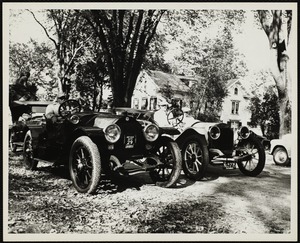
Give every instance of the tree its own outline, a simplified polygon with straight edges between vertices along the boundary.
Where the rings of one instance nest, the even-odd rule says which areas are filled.
[[[262,98],[256,96],[251,99],[249,108],[251,112],[251,116],[250,123],[251,126],[260,126],[263,135],[271,139],[278,138],[279,134],[279,112],[278,99],[277,95],[274,91],[274,87],[270,86],[264,94]]]
[[[217,121],[224,97],[227,95],[226,85],[227,81],[244,75],[246,71],[246,67],[242,55],[237,52],[233,45],[233,38],[232,33],[235,29],[244,19],[244,11],[214,10],[177,10],[169,13],[164,31],[170,34],[168,38],[173,45],[178,47],[173,52],[177,54],[171,60],[170,64],[173,73],[189,76],[189,75],[198,77],[198,82],[193,84],[191,90],[192,112],[195,117],[207,121]],[[211,32],[215,33],[213,36]]]
[[[131,105],[131,99],[138,75],[139,75],[147,50],[156,31],[157,26],[164,12],[163,10],[84,10],[83,13],[85,18],[93,29],[101,44],[106,62],[108,74],[109,74],[113,97],[114,106],[119,106],[126,107]]]
[[[160,71],[168,73],[172,72],[171,71],[171,69],[168,63],[165,62],[164,55],[167,50],[167,41],[165,38],[166,33],[156,33],[153,38],[153,41],[151,42],[148,50],[145,57],[145,60],[142,66],[143,69]]]
[[[9,67],[10,79],[10,99],[15,100],[22,98],[26,99],[34,100],[38,98],[36,93],[37,91],[37,86],[40,86],[50,93],[52,92],[53,87],[49,88],[52,83],[50,82],[54,79],[52,69],[53,66],[52,51],[44,42],[40,44],[33,40],[31,40],[26,44],[14,43],[10,43],[9,48],[9,59],[10,63]],[[45,77],[51,77],[49,82],[49,78]]]
[[[83,22],[81,15],[78,11],[66,9],[46,9],[46,15],[50,23],[43,23],[38,20],[34,12],[30,10],[28,10],[36,21],[43,29],[46,35],[49,39],[54,45],[56,51],[56,55],[58,67],[58,79],[59,77],[58,87],[60,91],[68,92],[69,88],[70,76],[74,73],[74,69],[76,60],[81,54],[86,43],[91,37],[86,35],[86,26]]]
[[[285,133],[290,133],[291,129],[291,102],[290,98],[291,90],[291,81],[288,50],[290,42],[290,37],[292,25],[292,10],[288,10],[284,11],[280,10],[269,11],[265,10],[259,10],[258,15],[261,25],[267,36],[269,41],[270,53],[270,70],[273,77],[275,81],[278,94],[278,101],[280,113],[280,131],[279,136],[282,137]]]

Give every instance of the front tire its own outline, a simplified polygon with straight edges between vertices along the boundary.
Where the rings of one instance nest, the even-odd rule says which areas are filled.
[[[75,188],[78,192],[83,193],[91,194],[95,192],[98,186],[100,180],[101,172],[101,163],[100,154],[98,149],[96,145],[89,137],[85,136],[81,136],[75,140],[71,148],[70,154],[69,165],[69,170],[71,179]]]
[[[168,188],[174,185],[178,179],[181,171],[182,161],[180,150],[176,142],[174,142],[171,138],[167,137],[161,137],[156,148],[156,154],[160,159],[161,164],[160,164],[154,169],[149,173],[151,178],[155,182],[157,186]]]
[[[289,165],[290,161],[289,156],[288,158],[288,154],[285,148],[283,147],[277,147],[272,154],[273,154],[273,160],[275,164],[281,166],[285,166]]]
[[[194,180],[198,180],[202,179],[207,169],[207,167],[209,163],[209,155],[207,146],[204,145],[202,141],[198,136],[194,135],[193,136],[189,136],[183,143],[182,150],[182,164],[183,170],[186,176],[190,179]]]
[[[24,139],[23,150],[23,159],[25,168],[29,170],[35,170],[37,167],[38,161],[33,158],[32,138],[30,131],[27,131],[27,132]]]
[[[238,150],[242,151],[242,156],[247,155],[251,155],[251,157],[249,160],[238,162],[238,166],[241,172],[245,175],[249,176],[254,177],[260,174],[264,168],[265,164],[265,151],[263,146],[259,140],[253,137],[251,137],[246,140],[242,142],[239,146]]]

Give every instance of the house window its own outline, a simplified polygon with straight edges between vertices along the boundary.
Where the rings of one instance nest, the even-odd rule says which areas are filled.
[[[157,98],[155,97],[151,97],[150,100],[150,105],[149,109],[152,110],[156,110],[157,106],[156,108],[157,104]]]
[[[232,106],[231,113],[234,114],[238,114],[239,112],[239,101],[232,101]]]
[[[235,88],[234,90],[234,94],[237,95],[238,95],[238,88]]]
[[[148,101],[146,97],[143,97],[142,100],[141,108],[142,110],[146,110],[148,106]]]
[[[138,98],[134,98],[133,106],[134,107],[132,108],[139,109],[139,99]]]

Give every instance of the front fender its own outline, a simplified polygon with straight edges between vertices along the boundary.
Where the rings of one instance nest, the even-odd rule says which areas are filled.
[[[97,144],[102,139],[104,139],[104,133],[102,128],[94,127],[85,127],[81,126],[83,127],[78,127],[72,132],[72,136],[68,139],[69,144],[71,144],[75,141],[74,140],[81,136],[87,136],[91,138],[93,142]]]
[[[196,128],[190,127],[182,132],[175,140],[181,148],[181,145],[185,142],[188,137],[193,136],[198,136],[202,141],[203,145],[207,146],[208,145],[207,140],[208,142],[208,136],[206,130],[202,128]]]

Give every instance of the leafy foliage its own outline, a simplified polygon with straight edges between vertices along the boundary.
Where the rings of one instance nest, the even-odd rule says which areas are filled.
[[[251,111],[251,116],[250,125],[255,126],[259,125],[262,131],[263,135],[270,139],[278,138],[279,134],[279,112],[278,97],[274,91],[274,87],[270,87],[264,94],[262,99],[256,96],[256,97],[251,98],[251,103],[249,108]]]
[[[10,82],[11,85],[10,90],[10,99],[14,100],[23,97],[26,99],[38,99],[36,98],[47,99],[52,98],[53,88],[56,81],[55,76],[53,69],[53,50],[45,43],[39,43],[31,39],[27,44],[23,43],[10,43],[9,50],[9,54],[10,66],[9,64]],[[40,87],[45,90],[46,94],[44,97],[37,97],[36,93],[38,89],[37,87]],[[27,78],[25,84],[23,80],[21,85],[20,80],[25,78],[27,72]]]
[[[234,49],[232,33],[244,19],[244,11],[214,10],[175,10],[173,11],[168,11],[163,22],[165,21],[163,29],[158,32],[168,43],[168,47],[174,46],[165,55],[173,51],[173,58],[169,58],[169,62],[165,61],[169,65],[171,72],[182,75],[189,76],[197,76],[199,81],[191,86],[191,93],[192,113],[196,117],[206,121],[217,121],[219,112],[222,107],[222,101],[227,94],[226,85],[227,80],[234,79],[245,74],[246,70],[245,64],[242,60],[242,56]],[[156,63],[164,63],[161,60]],[[210,31],[215,34],[213,36]]]
[[[48,19],[48,23],[41,23],[32,11],[28,10],[32,15],[37,22],[43,29],[45,33],[49,39],[54,45],[56,57],[56,62],[58,67],[58,71],[57,75],[60,81],[59,85],[59,89],[68,93],[69,89],[70,81],[70,76],[74,73],[74,69],[76,61],[79,56],[83,55],[83,48],[88,40],[90,39],[89,32],[86,31],[86,27],[80,13],[78,11],[66,9],[46,9],[46,15]]]

